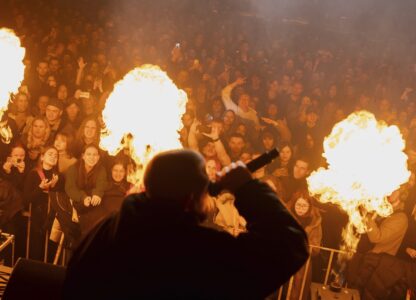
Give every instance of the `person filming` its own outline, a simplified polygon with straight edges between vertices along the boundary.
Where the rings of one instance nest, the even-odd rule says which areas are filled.
[[[205,161],[201,155],[191,150],[173,150],[158,154],[149,163],[145,171],[143,180],[145,191],[139,194],[132,194],[126,198],[119,213],[101,222],[81,243],[69,262],[63,293],[64,299],[116,299],[257,299],[265,298],[285,282],[304,264],[308,257],[307,238],[304,231],[282,204],[268,185],[253,179],[245,165],[240,162],[231,164],[222,171],[217,181],[223,189],[235,195],[235,205],[240,213],[247,221],[247,231],[235,237],[227,233],[201,226],[210,208],[207,191],[209,182],[205,169]]]

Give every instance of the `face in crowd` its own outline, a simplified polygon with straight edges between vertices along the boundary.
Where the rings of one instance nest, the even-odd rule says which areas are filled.
[[[119,183],[123,181],[125,179],[127,171],[123,164],[119,163],[116,163],[112,168],[111,172],[112,178],[114,182]]]
[[[45,137],[47,126],[46,122],[42,119],[35,119],[32,124],[32,135],[34,138],[38,138],[41,139]]]
[[[292,156],[292,151],[290,147],[286,145],[281,149],[279,155],[281,162],[285,163],[289,162]]]
[[[27,111],[29,106],[29,101],[27,95],[23,94],[18,94],[14,101],[12,102],[15,104],[16,110],[19,113],[23,113]]]
[[[49,123],[53,123],[59,120],[62,114],[62,110],[55,106],[51,105],[47,105],[46,108],[45,115],[46,113],[46,119],[47,119]]]
[[[58,150],[53,147],[49,147],[41,157],[41,161],[42,161],[44,168],[46,165],[47,169],[49,169],[57,165],[58,161]]]
[[[97,124],[94,120],[90,120],[86,122],[84,129],[84,134],[85,138],[89,139],[93,139],[96,137],[97,131]]]
[[[301,179],[306,178],[306,177],[309,173],[309,163],[302,160],[297,160],[295,163],[293,173],[293,177],[296,179]]]
[[[207,159],[205,166],[206,172],[210,181],[215,182],[216,178],[217,167],[216,164],[215,160],[209,159],[208,161]]]
[[[302,197],[301,197],[297,199],[294,206],[294,210],[297,216],[300,217],[305,217],[308,213],[310,209],[311,205],[309,201],[306,199]]]
[[[100,158],[99,152],[97,148],[95,146],[91,146],[86,148],[82,156],[83,161],[84,159],[85,166],[89,168],[93,168],[98,162]]]

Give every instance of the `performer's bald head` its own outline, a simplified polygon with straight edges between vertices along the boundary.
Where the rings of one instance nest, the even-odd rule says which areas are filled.
[[[158,154],[151,160],[146,169],[144,175],[144,184],[147,196],[151,199],[168,201],[172,203],[176,202],[188,210],[194,210],[195,205],[199,207],[206,194],[208,183],[208,178],[205,171],[205,162],[203,157],[197,152],[189,150],[173,150]]]

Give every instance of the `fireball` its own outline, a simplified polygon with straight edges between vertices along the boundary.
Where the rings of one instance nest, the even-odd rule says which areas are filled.
[[[166,73],[157,66],[151,65],[144,65],[129,72],[123,79],[116,83],[113,91],[109,96],[102,114],[104,123],[106,127],[101,136],[100,147],[113,155],[117,154],[120,150],[126,151],[135,163],[135,168],[129,171],[128,180],[136,185],[140,184],[145,167],[151,158],[156,154],[163,151],[181,148],[181,144],[179,140],[179,132],[182,127],[181,117],[185,111],[187,99],[186,93],[178,89]]]
[[[19,39],[11,29],[1,28],[0,31],[0,120],[2,120],[3,115],[7,108],[10,97],[10,95],[17,92],[24,77],[24,71],[25,67],[23,61],[25,54],[25,49],[22,47]],[[5,122],[0,122],[0,135],[4,143],[9,143],[12,137],[10,129]]]
[[[324,203],[330,202],[338,205],[349,215],[349,222],[343,233],[343,243],[340,248],[351,253],[355,250],[359,240],[359,235],[367,231],[364,220],[367,213],[375,213],[384,218],[394,212],[386,197],[410,179],[410,173],[407,167],[407,157],[404,151],[405,143],[397,126],[387,126],[383,121],[377,121],[374,115],[366,111],[359,111],[350,115],[344,120],[336,124],[329,135],[324,139],[324,151],[323,155],[327,161],[328,167],[319,169],[311,174],[307,180],[310,193]]]

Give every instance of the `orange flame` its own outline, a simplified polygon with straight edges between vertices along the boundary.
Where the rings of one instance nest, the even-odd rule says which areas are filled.
[[[152,157],[159,152],[182,147],[179,138],[179,132],[182,127],[181,117],[185,111],[187,99],[186,93],[178,89],[166,73],[157,66],[151,65],[144,65],[129,72],[123,79],[116,83],[113,91],[109,97],[102,113],[106,128],[101,137],[100,147],[113,155],[117,154],[120,150],[127,150],[137,166],[134,170],[129,170],[128,180],[136,185],[140,184],[145,167]]]
[[[7,109],[10,95],[17,92],[24,77],[24,71],[25,67],[23,61],[25,54],[25,49],[22,47],[19,39],[11,29],[1,28],[0,31],[0,102],[0,121],[2,118],[4,113]],[[11,131],[6,122],[0,122],[0,135],[4,143],[9,143],[12,137]]]
[[[397,126],[388,126],[382,121],[377,121],[374,115],[366,111],[359,111],[350,115],[344,120],[335,125],[330,135],[325,138],[323,156],[327,159],[328,169],[321,168],[313,172],[307,180],[310,193],[318,198],[321,202],[326,203],[330,202],[338,205],[349,215],[349,222],[343,233],[343,244],[341,249],[351,253],[355,251],[361,234],[366,232],[363,211],[370,213],[374,212],[383,217],[390,215],[393,211],[387,197],[409,179],[410,173],[407,167],[407,156],[403,151],[405,147],[405,143]]]

